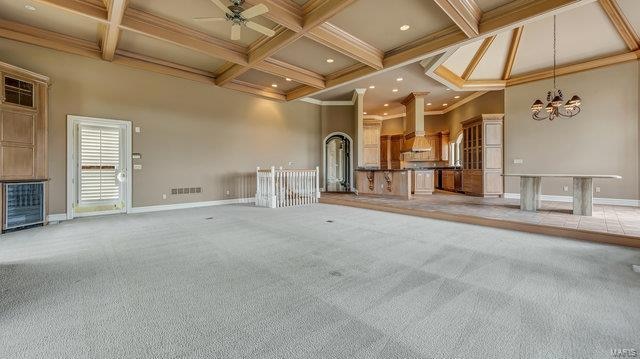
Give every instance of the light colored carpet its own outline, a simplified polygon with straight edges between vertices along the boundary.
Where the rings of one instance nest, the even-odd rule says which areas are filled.
[[[99,218],[89,218],[0,236],[0,358],[466,358],[610,358],[612,348],[640,348],[640,274],[631,271],[631,264],[640,262],[638,250],[337,206],[319,205],[273,210],[240,205]]]

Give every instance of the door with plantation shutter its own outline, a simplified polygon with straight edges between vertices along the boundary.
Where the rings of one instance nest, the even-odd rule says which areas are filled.
[[[125,179],[123,150],[124,129],[119,126],[104,126],[79,124],[77,128],[77,171],[77,191],[75,211],[78,215],[105,212],[124,211],[123,193],[125,186]]]

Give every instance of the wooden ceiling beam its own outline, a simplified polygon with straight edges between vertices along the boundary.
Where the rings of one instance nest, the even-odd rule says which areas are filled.
[[[480,34],[487,34],[502,29],[522,25],[526,22],[532,21],[537,18],[546,14],[557,12],[558,10],[578,7],[596,1],[594,0],[537,0],[533,1],[527,0],[516,0],[512,2],[487,12],[483,14],[482,19],[479,26]]]
[[[601,6],[616,29],[621,37],[623,39],[630,51],[634,51],[640,49],[640,39],[620,9],[616,1],[617,0],[598,0]]]
[[[243,66],[234,65],[217,77],[217,85],[222,86],[230,82],[250,69],[256,64],[268,58],[284,47],[290,44],[306,34],[307,32],[323,23],[338,12],[356,0],[325,0],[323,3],[305,15],[302,22],[303,26],[301,30],[297,32],[284,28],[278,30],[274,36],[264,41],[260,41],[259,44],[251,49],[248,55],[248,64]]]
[[[462,75],[462,79],[466,81],[469,79],[481,61],[495,39],[496,35],[485,38],[473,57],[468,65]]]
[[[482,12],[475,0],[434,0],[435,2],[451,19],[469,38],[474,37],[479,35],[479,26],[482,14]]]
[[[522,34],[524,26],[519,26],[521,27],[515,28],[512,32],[512,36],[508,51],[507,57],[503,74],[502,79],[507,80],[511,77],[511,73],[514,65]]]
[[[102,51],[102,58],[108,61],[112,61],[114,58],[120,34],[120,25],[124,16],[124,13],[127,6],[127,0],[110,0],[108,11],[108,22],[103,30],[101,45]]]
[[[604,58],[589,61],[565,66],[556,69],[556,75],[559,76],[571,74],[617,64],[632,61],[636,61],[640,59],[640,50],[636,50],[636,51],[615,55]],[[545,70],[513,77],[507,81],[507,86],[512,86],[530,82],[536,81],[553,77],[553,69],[547,69]]]
[[[264,4],[269,8],[269,12],[263,15],[266,18],[284,27],[293,31],[298,32],[302,30],[303,11],[301,6],[291,1],[285,0],[245,0],[246,4],[250,6],[254,6],[258,4]]]
[[[130,31],[161,40],[202,53],[238,64],[247,65],[247,56],[242,47],[232,43],[215,38],[205,34],[142,11],[130,8],[127,11],[121,24],[121,28]]]
[[[96,43],[45,30],[30,26],[0,19],[0,37],[55,50],[95,59],[101,59],[102,53],[100,49]],[[213,85],[214,81],[212,74],[180,65],[138,54],[126,52],[118,50],[114,56],[113,63],[163,74],[185,79],[192,80]]]
[[[524,23],[560,10],[583,5],[590,2],[579,0],[538,0],[534,2],[517,0],[516,1],[483,14],[479,27],[480,35],[494,32],[506,27],[520,26]],[[385,69],[394,68],[445,52],[448,48],[462,44],[469,40],[465,33],[456,27],[450,27],[386,53],[383,63]],[[357,73],[345,73],[335,77],[327,75],[327,85],[325,90],[354,81],[360,78],[367,76],[376,71],[373,69],[369,70],[359,69]],[[319,90],[308,87],[297,89],[295,93],[287,94],[288,100],[303,97],[318,92]]]
[[[108,11],[105,9],[92,3],[78,0],[35,0],[41,3],[45,4],[67,11],[90,18],[102,23],[108,23]]]
[[[265,89],[255,85],[237,80],[234,80],[227,83],[221,87],[247,93],[261,97],[269,100],[282,101],[286,101],[286,97],[285,94],[267,89]]]
[[[323,89],[325,86],[324,76],[305,69],[300,68],[290,64],[270,58],[269,58],[255,65],[255,69],[272,75],[290,79],[301,84],[307,85],[319,89]]]
[[[345,31],[332,24],[325,22],[319,26],[310,30],[306,36],[311,39],[321,44],[360,62],[379,70],[383,68],[383,63],[384,53],[380,50],[351,35]]]

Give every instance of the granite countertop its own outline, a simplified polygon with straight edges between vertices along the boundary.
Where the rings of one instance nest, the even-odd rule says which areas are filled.
[[[411,169],[386,169],[368,168],[358,168],[354,171],[366,171],[364,172],[377,171],[392,172],[401,171],[407,171]]]

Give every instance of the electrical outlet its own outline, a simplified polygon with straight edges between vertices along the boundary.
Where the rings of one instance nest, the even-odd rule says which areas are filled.
[[[640,273],[640,265],[632,265],[632,270],[635,272]]]
[[[563,191],[568,192],[569,188],[568,186],[563,186]]]
[[[599,187],[595,187],[595,191],[596,193],[600,193],[601,192],[601,188]]]
[[[515,164],[523,164],[523,159],[514,159],[513,162]]]
[[[140,170],[142,169],[142,165],[140,164],[134,164],[133,167],[134,170]]]
[[[167,199],[167,195],[165,194],[163,194],[162,197],[163,200],[166,200]]]
[[[141,133],[141,127],[135,127],[135,133]]]

